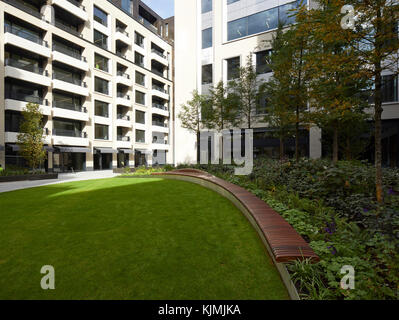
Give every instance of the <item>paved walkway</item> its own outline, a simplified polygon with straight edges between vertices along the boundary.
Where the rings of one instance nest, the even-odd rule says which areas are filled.
[[[114,174],[111,169],[106,171],[94,171],[90,172],[68,173],[60,174],[58,179],[45,180],[31,181],[26,181],[6,182],[0,183],[0,193],[5,192],[23,189],[41,186],[60,183],[78,181],[98,179],[111,178],[116,176],[119,174]]]

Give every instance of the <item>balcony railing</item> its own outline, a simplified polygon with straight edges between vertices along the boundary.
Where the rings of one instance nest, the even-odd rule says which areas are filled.
[[[153,137],[153,144],[163,144],[167,145],[168,143],[168,141],[163,139],[158,139],[157,137]]]
[[[117,137],[117,141],[128,142],[132,141],[130,139],[130,138],[131,137],[119,135]]]
[[[124,54],[120,51],[116,51],[116,55],[122,58],[126,59],[126,55]]]
[[[34,64],[24,64],[23,62],[10,58],[9,58],[5,60],[5,65],[8,66],[14,67],[19,69],[31,72],[45,76],[49,76],[48,71]]]
[[[55,22],[55,26],[67,32],[77,36],[80,37],[82,37],[82,34],[70,26],[65,24],[61,22],[56,20]]]
[[[168,107],[161,104],[155,103],[154,104],[153,102],[152,107],[155,108],[163,110],[168,111]]]
[[[120,98],[128,100],[130,100],[130,96],[120,92],[117,92],[117,97]]]
[[[117,27],[116,30],[116,32],[119,32],[123,34],[128,37],[129,37],[129,33],[122,29],[123,28]]]
[[[62,75],[56,74],[58,73],[53,73],[53,79],[63,81],[79,86],[86,88],[87,88],[87,86],[86,82],[83,81],[78,79],[74,79],[69,76]]]
[[[23,11],[36,17],[40,19],[43,19],[43,15],[39,12],[39,10],[37,11],[30,7],[26,5],[22,2],[17,0],[5,0],[3,1]]]
[[[156,54],[161,57],[165,59],[167,59],[167,57],[161,52],[155,49],[152,49],[151,52]]]
[[[53,46],[53,51],[56,51],[64,54],[74,58],[80,60],[84,62],[87,62],[86,58],[84,57],[79,53],[69,49],[68,47],[58,44],[54,43]]]
[[[130,76],[126,73],[125,73],[122,71],[117,71],[117,76],[123,77],[127,79],[130,79]]]
[[[156,74],[162,77],[164,77],[164,73],[157,69],[152,68],[151,71]]]
[[[153,83],[152,88],[152,89],[168,94],[167,90],[166,90],[163,88],[157,85],[154,85]]]
[[[118,114],[117,115],[117,119],[120,120],[130,121],[130,117],[128,115]]]
[[[153,120],[152,123],[153,126],[164,127],[164,128],[168,128],[168,124],[161,121]]]
[[[158,29],[151,23],[143,17],[139,16],[139,20],[142,24],[156,33],[158,32]]]
[[[53,129],[53,135],[56,136],[74,137],[79,138],[87,138],[87,133],[85,132],[75,130],[59,129]]]
[[[80,3],[78,1],[74,0],[66,0],[69,2],[81,9],[85,11],[86,11],[85,7]]]
[[[49,101],[40,97],[31,95],[26,95],[18,93],[12,93],[8,95],[6,95],[6,99],[10,99],[20,101],[34,103],[41,105],[49,106]]]
[[[48,45],[47,41],[45,41],[38,36],[34,34],[28,32],[22,29],[20,29],[14,26],[6,25],[4,27],[4,31],[7,32],[11,33],[25,39],[35,43],[43,46],[48,47]]]
[[[53,100],[53,107],[55,108],[68,109],[66,110],[76,111],[80,112],[87,113],[87,108],[79,105],[74,104],[69,102]]]

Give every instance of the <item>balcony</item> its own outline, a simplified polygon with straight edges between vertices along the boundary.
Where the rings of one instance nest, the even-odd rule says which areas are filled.
[[[155,74],[159,76],[164,77],[164,72],[158,69],[152,68],[151,71]]]
[[[116,126],[118,127],[122,127],[131,128],[132,126],[132,122],[130,121],[130,117],[126,115],[119,114],[117,115]]]
[[[61,22],[62,21],[55,20],[55,26],[63,30],[68,33],[72,34],[79,37],[82,37],[82,34],[68,25]]]
[[[53,101],[53,117],[57,117],[70,119],[82,121],[89,121],[89,116],[85,107],[79,106],[71,103],[58,101]]]
[[[169,109],[168,107],[158,103],[153,103],[152,106],[152,112],[158,114],[168,117],[169,115]]]
[[[167,56],[166,56],[162,53],[155,49],[152,49],[151,52],[151,59],[153,59],[157,61],[166,66],[170,65],[169,64]]]
[[[5,132],[4,137],[5,135],[5,143],[17,143],[18,141],[18,136],[19,132]],[[48,129],[49,128],[44,128],[43,131],[43,139],[42,139],[45,144],[51,144],[51,139],[49,135],[50,133]]]
[[[130,108],[131,107],[131,103],[130,96],[128,95],[126,95],[120,92],[117,93],[116,104],[118,105],[122,105]]]
[[[43,15],[38,11],[40,10],[34,10],[33,7],[31,7],[27,6],[24,2],[20,1],[10,0],[3,0],[4,2],[17,8],[40,19],[42,20],[43,19]]]
[[[86,147],[89,146],[89,139],[87,138],[87,134],[84,132],[71,130],[59,129],[54,129],[53,131],[52,142],[53,145],[57,145],[78,146],[82,146]]]
[[[131,41],[129,37],[129,34],[124,30],[118,27],[117,27],[114,34],[115,40],[118,40],[124,43],[129,46],[131,45]]]
[[[124,85],[129,87],[133,84],[131,84],[131,80],[129,75],[121,71],[118,71],[117,74],[116,78],[116,82]]]
[[[49,47],[47,42],[43,40],[39,37],[26,31],[9,25],[4,25],[4,43],[9,44],[42,56],[49,58],[51,55],[51,51]]]
[[[117,138],[117,142],[116,144],[117,148],[125,148],[130,149],[132,145],[130,137],[126,136],[118,135]]]
[[[51,108],[49,105],[48,100],[44,100],[40,98],[31,96],[24,96],[16,94],[14,94],[10,98],[6,98],[5,101],[5,110],[10,110],[22,112],[25,108],[26,104],[30,102],[39,104],[39,109],[42,114],[46,116],[52,115],[51,114]]]
[[[157,85],[152,84],[152,95],[156,95],[156,96],[160,97],[165,100],[169,100],[169,93],[163,88]]]
[[[139,16],[139,22],[143,24],[146,27],[152,31],[156,33],[158,32],[158,29],[150,22],[143,17],[141,16]]]
[[[52,0],[51,3],[53,5],[57,5],[80,19],[84,21],[88,21],[88,15],[86,11],[85,7],[78,2],[74,0]]]
[[[168,124],[158,120],[153,120],[152,123],[152,131],[154,132],[169,133],[169,128]]]
[[[58,76],[57,74],[53,74],[53,89],[57,89],[62,91],[66,91],[72,93],[73,93],[88,97],[89,93],[86,83],[80,80],[72,79],[69,77]]]
[[[11,59],[10,58],[5,60],[5,77],[9,77],[29,82],[41,85],[47,87],[51,85],[51,80],[48,75],[48,72],[42,68],[38,67],[37,65],[29,64],[25,64],[17,60]]]
[[[65,47],[57,44],[53,44],[53,48],[52,56],[54,61],[57,61],[63,63],[81,70],[86,72],[90,69],[89,68],[86,58],[79,54],[71,50],[69,50]]]

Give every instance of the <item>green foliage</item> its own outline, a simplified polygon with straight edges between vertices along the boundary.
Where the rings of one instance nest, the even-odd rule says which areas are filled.
[[[44,161],[46,157],[46,151],[42,148],[44,147],[43,138],[43,129],[42,120],[43,116],[39,109],[39,105],[32,103],[28,103],[25,110],[22,112],[23,120],[20,126],[20,132],[17,137],[20,148],[20,154],[27,160],[28,164],[32,169],[33,171],[39,167]]]
[[[26,168],[16,167],[18,166],[7,165],[6,169],[0,170],[0,176],[10,176],[25,175],[30,174],[29,170]]]
[[[165,168],[161,167],[140,167],[136,169],[132,172],[125,173],[121,176],[149,176],[153,173],[160,173],[168,171]]]

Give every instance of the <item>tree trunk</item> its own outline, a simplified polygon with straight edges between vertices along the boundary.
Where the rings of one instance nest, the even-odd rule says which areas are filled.
[[[383,110],[382,107],[382,99],[381,95],[382,79],[381,72],[376,71],[375,80],[375,107],[374,105],[375,111],[375,159],[376,181],[376,197],[378,202],[381,203],[383,202],[382,179],[382,155],[381,146],[382,128],[381,119]],[[380,66],[376,65],[376,70],[381,70]]]
[[[200,131],[197,131],[197,164],[200,164]]]
[[[338,128],[337,124],[335,124],[333,130],[333,162],[335,165],[338,161]]]
[[[279,148],[280,154],[280,160],[282,161],[284,157],[284,139],[281,135],[280,138],[280,150]]]

